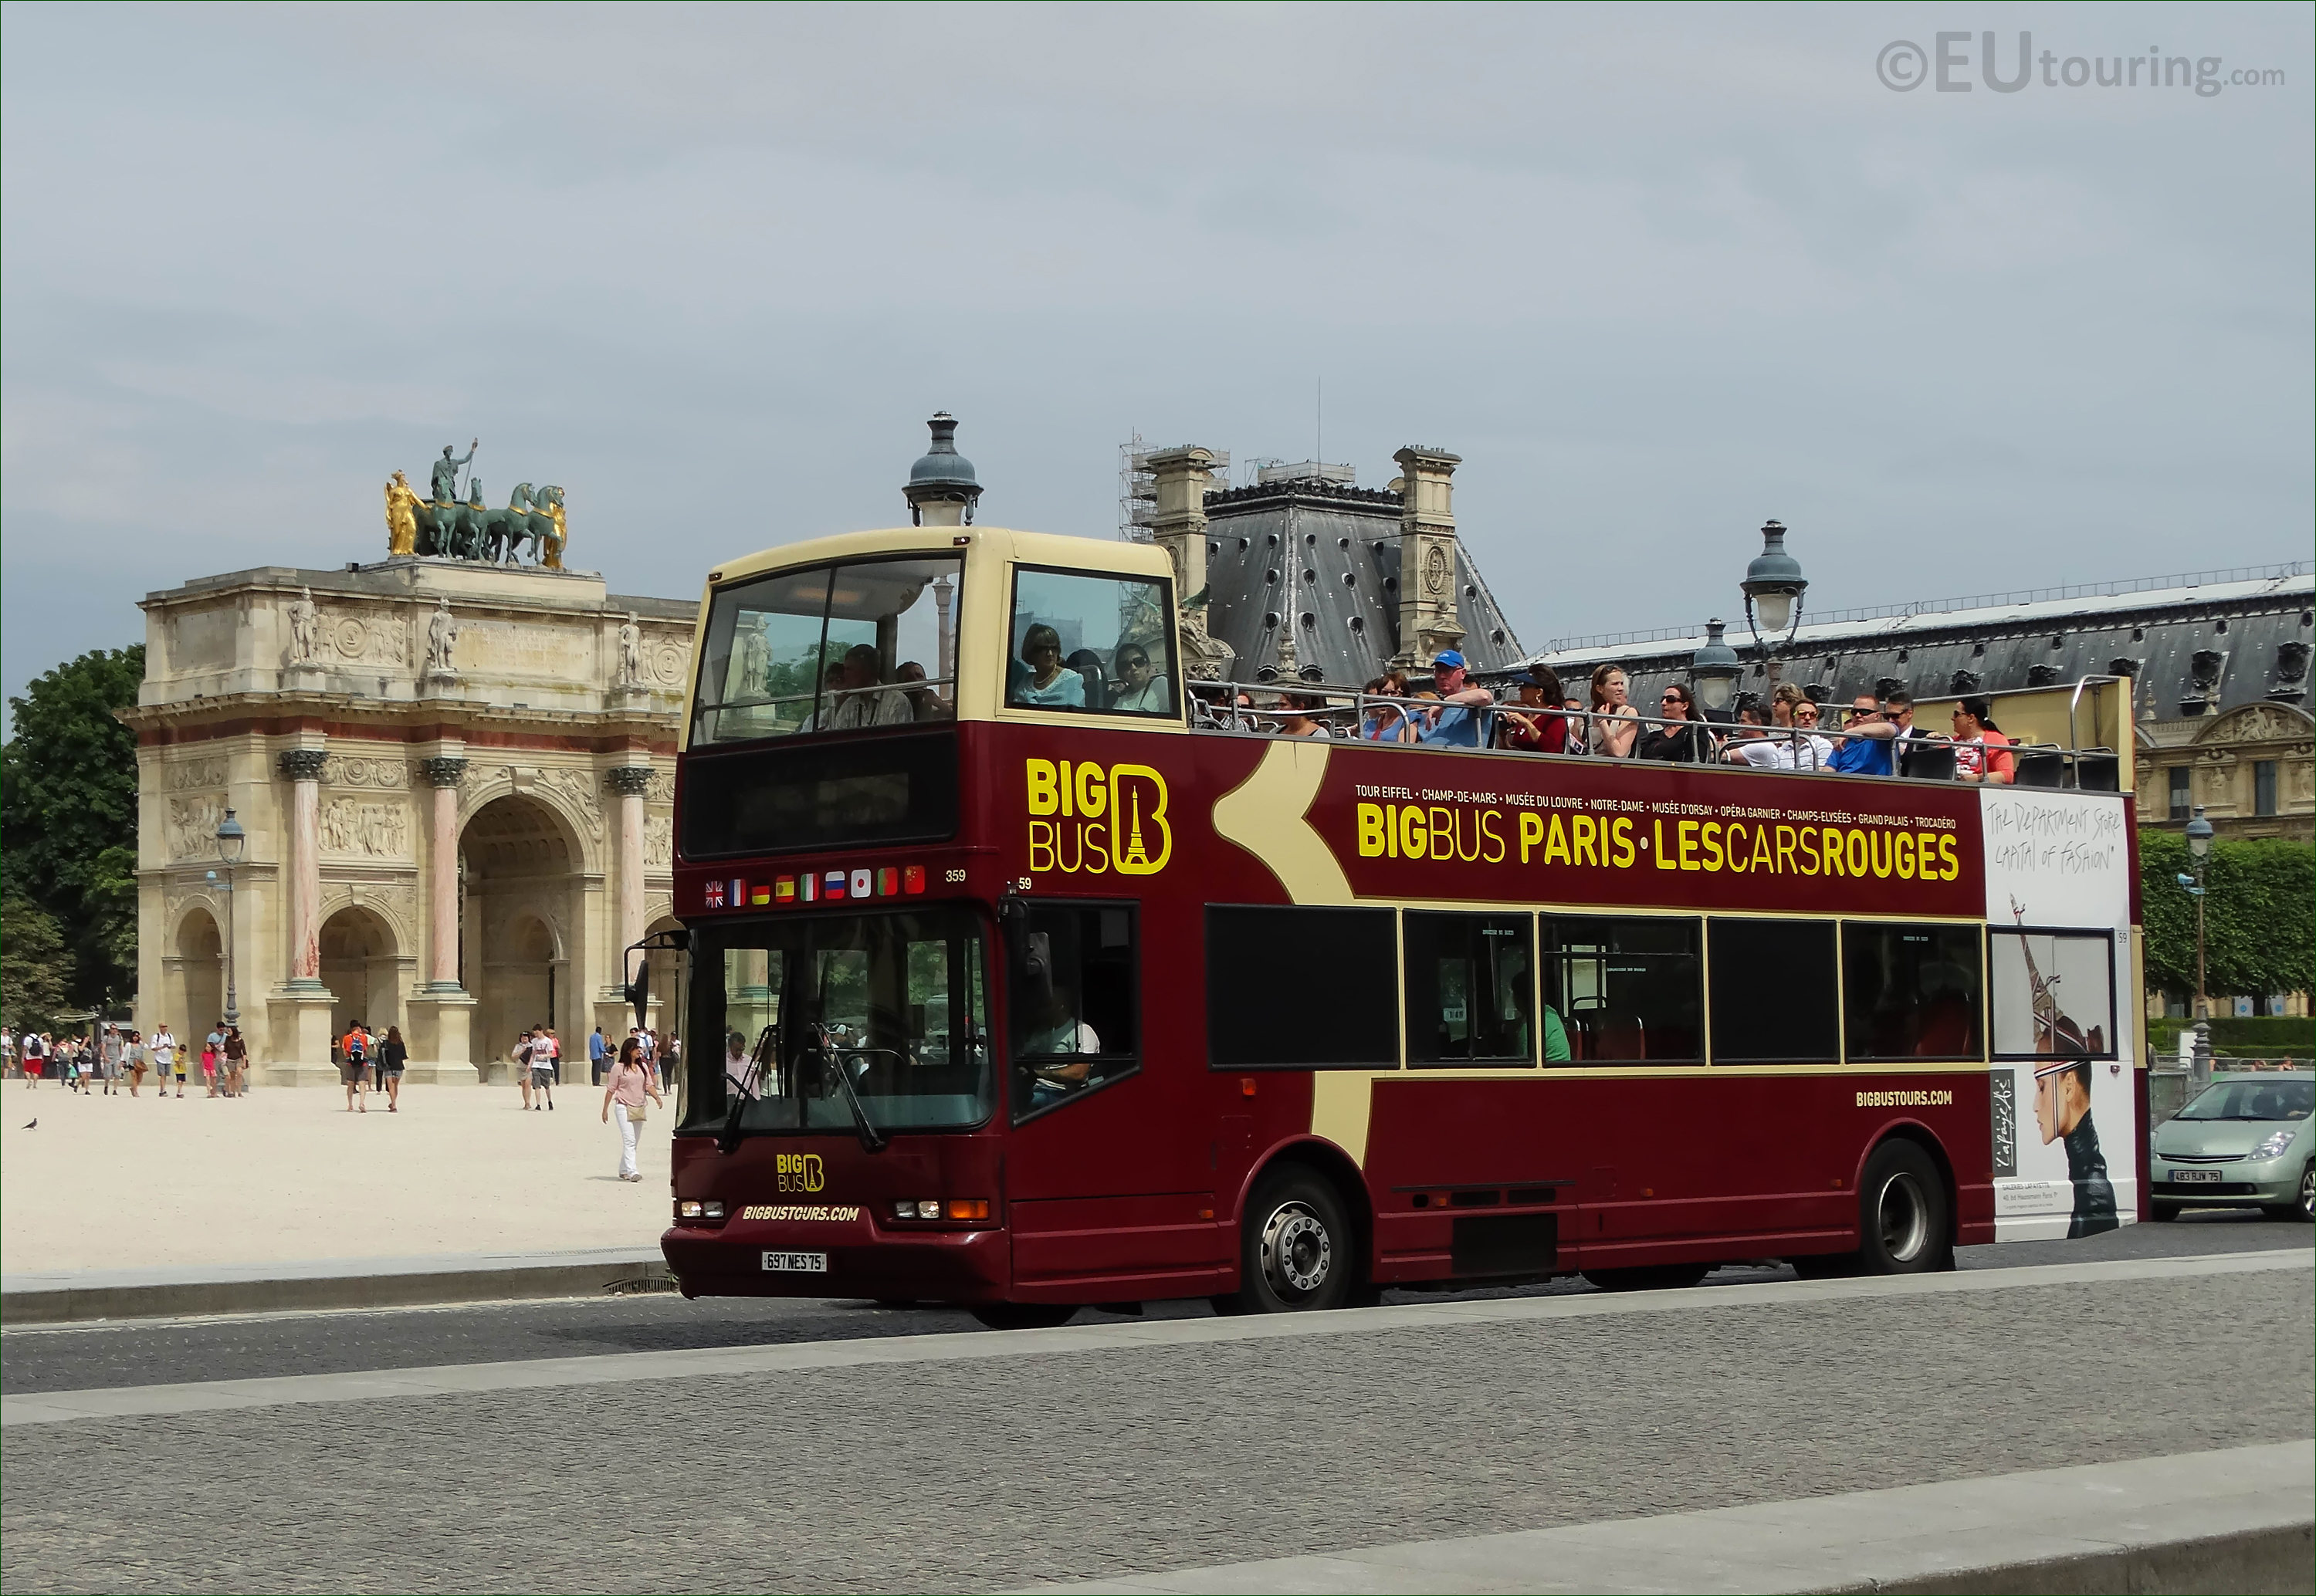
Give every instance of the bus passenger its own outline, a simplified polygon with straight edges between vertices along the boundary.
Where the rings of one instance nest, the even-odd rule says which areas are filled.
[[[1543,1007],[1544,1057],[1546,1063],[1573,1061],[1564,1023],[1555,1007],[1547,1003]]]
[[[1036,624],[1026,629],[1021,646],[1021,660],[1028,671],[1012,685],[1009,702],[1015,706],[1086,708],[1084,678],[1065,667],[1058,633],[1050,625]]]
[[[1432,661],[1433,688],[1445,707],[1430,713],[1417,740],[1428,745],[1478,749],[1483,743],[1483,710],[1493,703],[1493,695],[1485,687],[1466,684],[1466,661],[1459,651],[1443,650]]]
[[[1403,743],[1414,741],[1414,727],[1405,712],[1394,703],[1367,705],[1358,732],[1360,740]],[[1406,678],[1395,669],[1369,680],[1362,691],[1371,698],[1403,699],[1407,696]]]
[[[1323,703],[1320,696],[1306,695],[1286,695],[1282,702],[1283,714],[1278,732],[1285,736],[1324,739],[1332,735],[1327,726],[1313,718],[1314,713],[1323,710]]]
[[[1715,745],[1697,714],[1688,687],[1681,684],[1670,684],[1660,696],[1660,715],[1665,723],[1643,734],[1637,746],[1636,757],[1642,759],[1692,763],[1708,761],[1715,757]]]
[[[1884,714],[1880,701],[1870,692],[1855,696],[1841,740],[1831,760],[1831,769],[1848,774],[1889,776],[1896,774],[1893,755],[1897,724]]]
[[[1171,683],[1159,675],[1147,649],[1137,643],[1121,643],[1113,659],[1118,677],[1118,688],[1109,706],[1112,710],[1142,714],[1172,714]]]
[[[1990,700],[1983,697],[1964,698],[1951,713],[1956,758],[1956,779],[1965,782],[2005,785],[2015,778],[2015,756],[2008,751],[2011,741],[1992,722]]]
[[[1590,719],[1586,736],[1589,751],[1604,757],[1632,758],[1640,732],[1638,712],[1627,701],[1628,678],[1624,669],[1612,664],[1603,664],[1593,671],[1590,687]]]
[[[860,643],[849,648],[842,661],[842,685],[838,692],[839,705],[825,723],[831,730],[846,730],[908,723],[915,718],[906,691],[882,687],[880,658],[875,644]]]
[[[1499,746],[1515,751],[1537,753],[1561,753],[1568,751],[1568,722],[1565,716],[1535,712],[1560,708],[1564,696],[1558,676],[1549,667],[1538,665],[1517,683],[1520,710],[1505,709],[1499,715]]]

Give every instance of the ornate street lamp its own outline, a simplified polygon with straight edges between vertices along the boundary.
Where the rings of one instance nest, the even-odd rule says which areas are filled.
[[[1689,673],[1692,690],[1704,709],[1717,714],[1728,710],[1743,669],[1738,653],[1724,642],[1724,624],[1719,617],[1707,620],[1706,643],[1693,653]]]
[[[2205,909],[2208,857],[2215,832],[2202,805],[2194,807],[2185,835],[2194,870],[2194,886],[2190,889],[2196,904],[2196,1064],[2198,1074],[2207,1075],[2210,1056],[2208,998],[2206,992]]]
[[[1762,527],[1763,552],[1750,562],[1741,588],[1746,602],[1748,623],[1757,643],[1766,652],[1791,643],[1799,628],[1803,595],[1808,584],[1798,562],[1785,551],[1786,528],[1774,519]],[[1781,643],[1777,634],[1785,633]]]
[[[230,1026],[238,1026],[238,1018],[235,959],[233,868],[242,861],[246,844],[246,835],[233,809],[227,807],[215,834],[220,862],[226,866],[225,885],[227,918],[226,941],[227,984],[224,1020]]]

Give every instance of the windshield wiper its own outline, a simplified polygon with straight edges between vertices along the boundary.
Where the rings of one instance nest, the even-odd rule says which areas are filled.
[[[868,1115],[854,1087],[840,1051],[833,1047],[824,1047],[821,1055],[824,1067],[835,1074],[854,1122],[858,1137],[865,1151],[874,1154],[886,1146],[886,1139],[879,1132]],[[884,1050],[852,1050],[857,1052]]]

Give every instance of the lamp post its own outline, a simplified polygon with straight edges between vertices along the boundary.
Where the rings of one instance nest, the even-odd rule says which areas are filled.
[[[1724,640],[1724,624],[1719,617],[1707,620],[1706,643],[1693,653],[1689,673],[1692,689],[1699,704],[1712,715],[1717,716],[1727,712],[1743,668],[1737,653]]]
[[[220,862],[225,865],[225,888],[227,918],[226,939],[227,985],[224,1019],[228,1026],[238,1026],[234,926],[234,868],[242,859],[246,843],[245,832],[232,808],[227,808],[215,833]]]
[[[2205,807],[2195,805],[2185,835],[2194,870],[2193,893],[2196,907],[2196,1065],[2197,1076],[2209,1076],[2210,1032],[2205,961],[2205,907],[2207,863],[2215,831],[2205,815]]]
[[[1785,551],[1786,528],[1774,519],[1762,527],[1763,552],[1750,562],[1741,588],[1745,599],[1748,623],[1756,643],[1767,655],[1779,646],[1778,632],[1786,634],[1782,643],[1790,645],[1798,631],[1804,594],[1808,584],[1798,561]]]

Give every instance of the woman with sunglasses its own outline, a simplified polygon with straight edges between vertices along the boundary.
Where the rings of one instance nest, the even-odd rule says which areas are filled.
[[[1016,706],[1085,708],[1085,680],[1080,673],[1066,667],[1058,633],[1052,625],[1040,623],[1029,626],[1023,634],[1020,658],[1028,669],[1014,681],[1009,702]]]
[[[1658,714],[1665,723],[1649,730],[1642,736],[1636,751],[1639,758],[1671,762],[1710,762],[1718,747],[1697,714],[1693,698],[1688,687],[1676,683],[1668,685],[1660,695]]]
[[[1137,643],[1122,643],[1112,657],[1119,685],[1110,706],[1113,710],[1126,713],[1172,714],[1171,684],[1160,675],[1146,648]]]
[[[1396,703],[1366,703],[1359,730],[1359,740],[1384,742],[1407,743],[1415,740],[1412,723]],[[1391,671],[1369,680],[1363,690],[1367,699],[1403,700],[1407,696],[1406,679],[1399,671]]]

